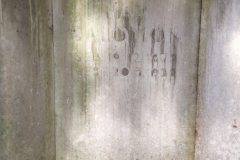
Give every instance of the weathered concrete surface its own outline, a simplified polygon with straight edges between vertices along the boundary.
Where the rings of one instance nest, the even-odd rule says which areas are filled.
[[[53,66],[52,23],[51,0],[0,0],[0,25],[1,29],[0,50],[0,160],[51,160],[55,159],[54,124],[54,101]]]
[[[199,93],[199,97],[198,128],[196,155],[196,160],[218,160],[216,159],[225,160],[235,160],[240,159],[240,98],[239,100],[240,94],[240,53],[239,55],[240,47],[240,1],[236,0],[203,0],[201,42],[200,60]]]
[[[54,0],[54,28],[55,82],[56,128],[56,160],[157,160],[161,159],[168,160],[174,159],[183,160],[192,160],[194,156],[196,97],[198,47],[200,18],[200,0],[88,0]]]

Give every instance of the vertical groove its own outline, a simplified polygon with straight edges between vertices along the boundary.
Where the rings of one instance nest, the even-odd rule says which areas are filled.
[[[200,0],[200,7],[199,24],[199,28],[198,35],[199,33],[198,42],[198,47],[197,62],[196,61],[197,69],[196,86],[196,103],[195,120],[195,125],[194,146],[194,154],[193,156],[194,160],[196,159],[196,153],[197,137],[197,125],[198,109],[199,109],[198,102],[199,98],[198,100],[199,94],[199,83],[200,67],[200,57],[201,41],[202,24],[202,13],[203,7],[202,3],[203,5],[203,0]]]

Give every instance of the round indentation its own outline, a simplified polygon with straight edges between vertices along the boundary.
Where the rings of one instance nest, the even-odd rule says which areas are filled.
[[[129,70],[127,68],[123,68],[122,71],[122,75],[127,76],[129,74]]]
[[[117,41],[123,41],[125,39],[125,35],[124,31],[118,28],[118,29],[115,30],[114,35],[114,39]]]
[[[116,53],[115,52],[113,56],[115,59],[119,59],[119,55]]]

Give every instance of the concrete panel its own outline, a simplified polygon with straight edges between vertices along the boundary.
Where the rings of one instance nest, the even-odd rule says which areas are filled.
[[[190,160],[194,157],[196,99],[199,31],[200,15],[200,0],[80,0],[54,0],[54,31],[55,79],[56,130],[56,160],[153,160],[166,159]]]
[[[51,6],[51,1],[47,0],[0,0],[0,28],[1,26],[0,41],[0,160],[51,160],[55,159],[54,124],[54,103],[53,64],[52,17]]]
[[[240,159],[240,99],[239,100],[240,94],[240,64],[239,66],[240,56],[239,52],[240,50],[240,1],[236,0],[203,0],[201,36],[200,66],[199,87],[199,98],[198,127],[197,125],[198,133],[197,140],[196,159],[201,160],[235,160]]]

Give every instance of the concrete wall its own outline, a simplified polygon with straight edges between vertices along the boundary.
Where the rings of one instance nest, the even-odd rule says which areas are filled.
[[[239,24],[240,18],[240,2],[235,0],[107,0],[0,0],[0,160],[151,160],[193,160],[240,159],[239,102],[240,78],[238,61],[240,57],[238,53],[240,40]]]
[[[51,2],[47,0],[0,0],[0,25],[1,29],[0,50],[0,160],[51,160],[55,159],[54,124],[54,103],[53,62],[52,20]]]
[[[228,160],[236,160],[240,158],[240,129],[239,131],[240,123],[240,71],[239,73],[240,67],[239,63],[240,59],[240,25],[240,1],[236,0],[203,0],[201,36],[201,43],[199,77],[199,97],[198,120],[198,130],[196,154],[196,159],[200,160],[204,159],[215,160],[219,159]]]
[[[178,159],[187,160],[193,159],[194,154],[195,129],[197,74],[198,48],[200,17],[200,0],[172,0],[166,1],[152,0],[54,0],[54,33],[55,77],[56,141],[56,155],[58,160],[134,160],[141,160]]]

